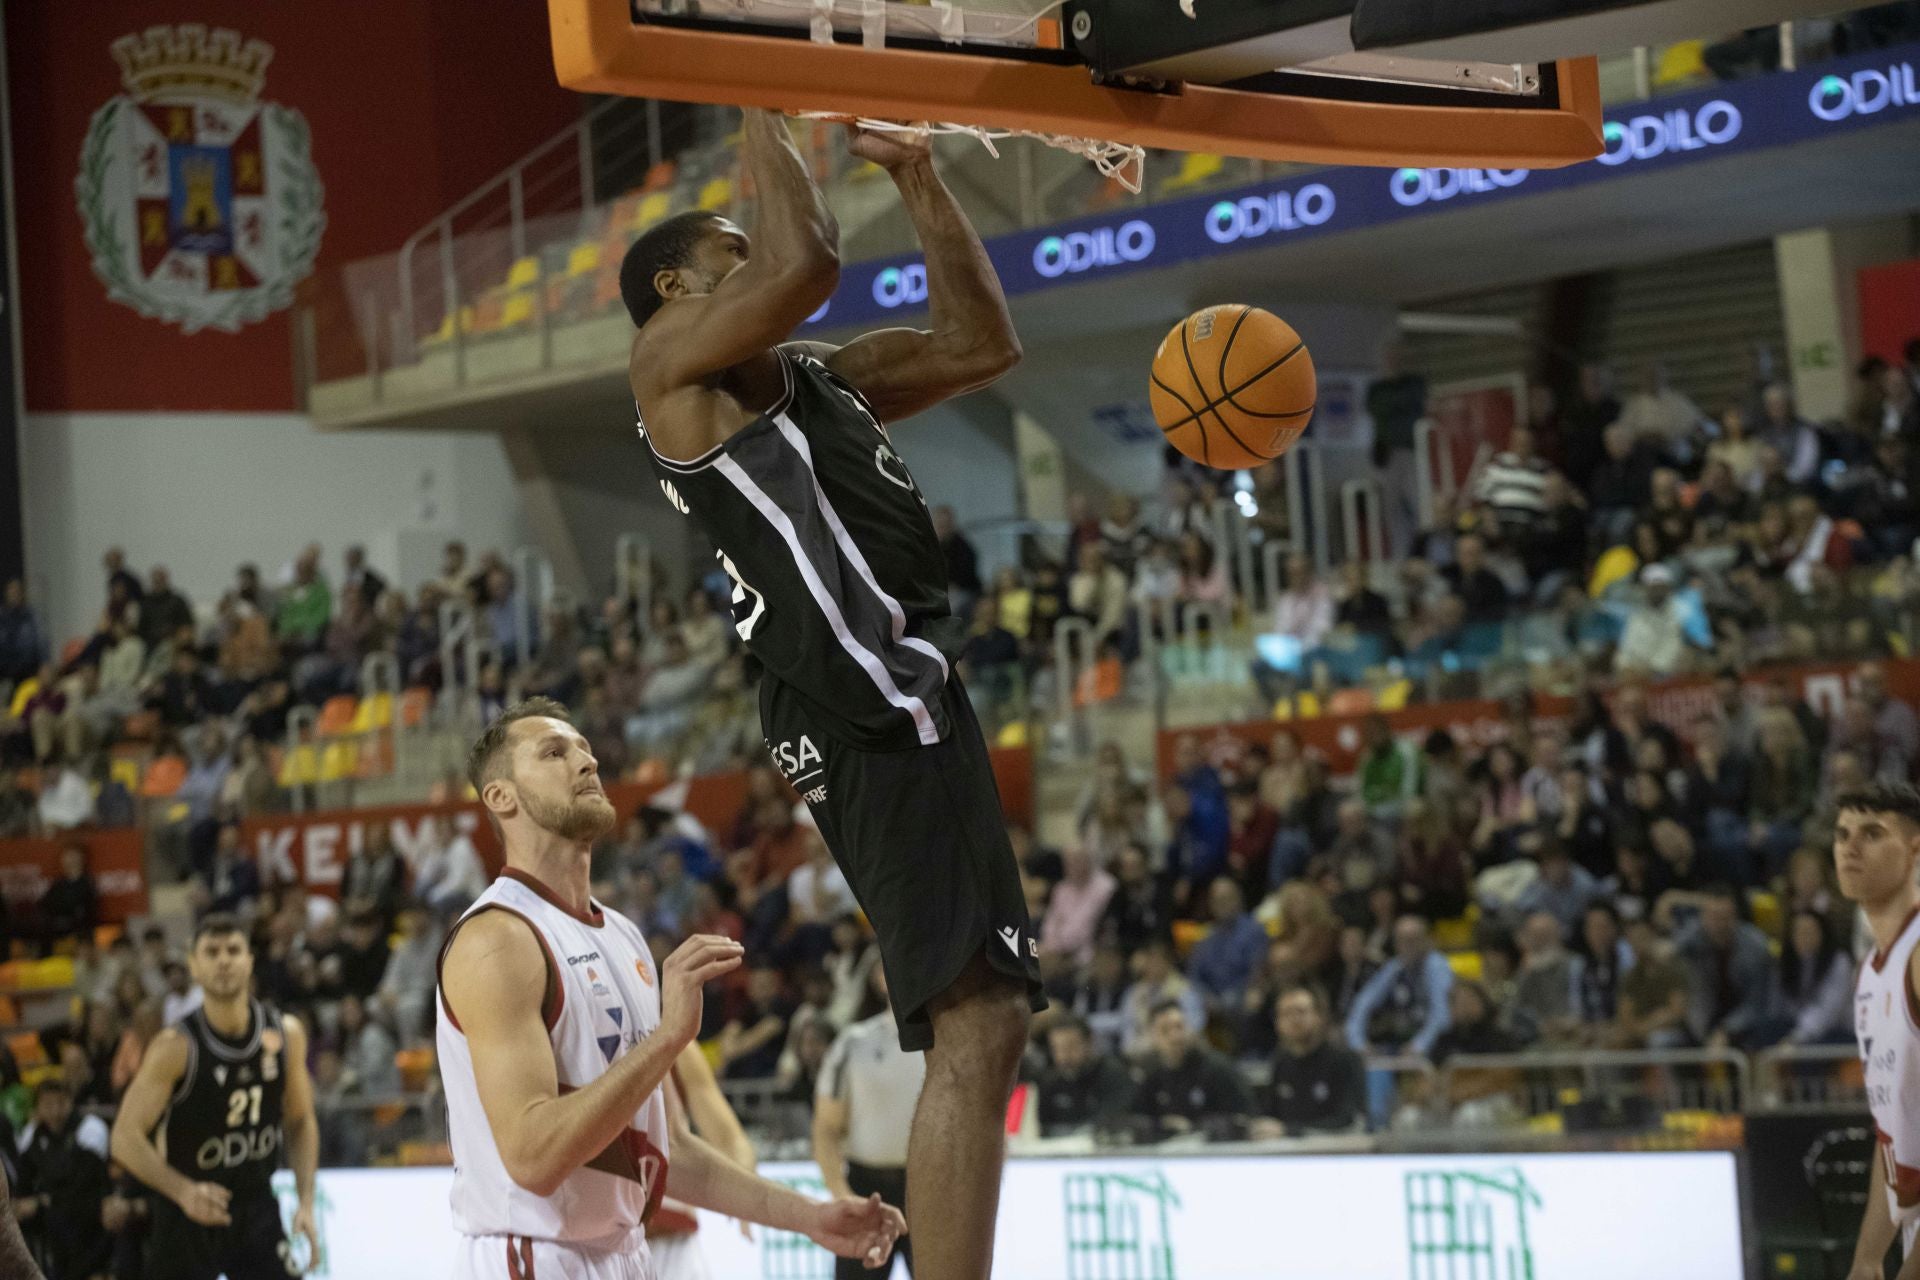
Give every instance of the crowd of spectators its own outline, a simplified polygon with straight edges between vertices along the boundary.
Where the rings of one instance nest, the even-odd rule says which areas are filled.
[[[759,735],[745,667],[723,606],[725,582],[701,581],[681,601],[657,595],[644,612],[633,595],[609,594],[593,611],[559,594],[531,611],[513,571],[496,551],[470,561],[464,543],[448,542],[439,574],[407,593],[388,584],[357,545],[345,548],[336,578],[325,571],[321,547],[308,546],[272,581],[245,563],[211,611],[196,609],[159,565],[141,582],[118,547],[104,554],[105,604],[93,631],[54,650],[19,581],[8,583],[0,610],[0,838],[93,826],[132,826],[142,815],[134,791],[113,767],[116,748],[128,747],[148,778],[167,781],[142,793],[163,796],[202,861],[218,821],[286,806],[288,793],[273,767],[296,709],[320,710],[334,696],[367,694],[367,661],[376,654],[391,659],[400,688],[437,691],[449,677],[441,640],[443,603],[463,600],[471,609],[481,657],[471,680],[481,715],[491,715],[512,696],[546,694],[571,705],[611,777],[649,758],[670,758],[704,771],[736,766],[758,749]]]
[[[1341,779],[1284,724],[1262,745],[1184,738],[1161,781],[1104,745],[1059,848],[1012,828],[1053,1010],[1037,1019],[1029,1064],[1043,1133],[1088,1129],[1130,1139],[1342,1132],[1391,1122],[1397,1106],[1460,1125],[1502,1119],[1518,1106],[1508,1073],[1464,1070],[1393,1089],[1372,1061],[1587,1047],[1756,1049],[1844,1042],[1855,923],[1831,883],[1827,816],[1836,793],[1920,770],[1920,718],[1889,686],[1882,602],[1906,602],[1919,517],[1907,447],[1920,424],[1910,365],[1863,365],[1856,411],[1842,424],[1806,424],[1778,385],[1708,418],[1653,374],[1623,403],[1594,368],[1563,409],[1546,397],[1441,522],[1408,531],[1414,548],[1389,584],[1348,565],[1335,587],[1293,556],[1275,620],[1309,668],[1365,635],[1403,664],[1475,626],[1521,627],[1527,660],[1578,693],[1571,717],[1535,716],[1533,691],[1520,688],[1494,734],[1398,736],[1384,714],[1365,719],[1352,778]],[[729,822],[706,827],[658,795],[594,854],[595,893],[639,922],[660,955],[695,930],[740,938],[750,962],[710,991],[700,1033],[722,1077],[809,1107],[834,1038],[872,1013],[877,953],[843,876],[758,743],[745,668],[711,583],[640,618],[617,597],[590,620],[558,607],[529,636],[507,567],[457,547],[411,606],[350,550],[336,590],[310,548],[275,592],[246,568],[205,631],[162,569],[140,584],[112,552],[101,628],[54,662],[16,583],[0,610],[0,648],[17,683],[5,750],[50,775],[37,798],[0,785],[0,819],[50,830],[100,819],[119,799],[99,753],[144,715],[168,745],[191,737],[181,863],[191,912],[232,911],[252,930],[259,993],[312,1025],[325,1160],[357,1164],[433,1138],[432,1107],[379,1104],[431,1088],[434,959],[447,924],[487,882],[472,839],[440,820],[401,847],[376,824],[353,849],[338,900],[272,880],[241,836],[239,817],[275,802],[263,748],[285,734],[287,708],[353,690],[366,653],[393,652],[408,684],[439,681],[438,602],[456,590],[473,602],[490,655],[478,678],[488,712],[514,688],[568,701],[609,774],[646,752],[746,770],[746,801]],[[141,1229],[139,1198],[99,1156],[96,1110],[113,1105],[157,1030],[192,1010],[198,991],[162,924],[104,939],[84,843],[73,842],[40,900],[0,925],[0,950],[72,957],[76,1014],[38,1037],[51,1066],[30,1090],[9,1054],[0,1059],[0,1138],[45,1242],[87,1196],[112,1242]],[[1222,500],[1197,473],[1175,470],[1157,518],[1123,497],[1100,519],[1078,506],[1065,558],[981,580],[978,555],[944,510],[936,514],[956,604],[977,620],[965,661],[977,687],[1037,673],[1058,619],[1084,616],[1123,660],[1155,619],[1142,600],[1224,604],[1232,594],[1214,549]],[[1844,699],[1817,712],[1769,660],[1859,654]],[[1707,709],[1662,719],[1644,677],[1710,671]],[[1286,533],[1278,494],[1238,504],[1273,537]],[[1382,409],[1418,402],[1419,376],[1395,372]],[[1268,663],[1266,692],[1291,697],[1294,675]],[[45,821],[50,800],[89,814],[74,824]]]
[[[1254,658],[1254,678],[1267,704],[1304,692],[1411,681],[1413,695],[1463,695],[1504,674],[1515,685],[1572,693],[1590,672],[1655,676],[1793,660],[1884,655],[1919,594],[1913,551],[1920,516],[1920,339],[1898,365],[1870,357],[1859,366],[1847,415],[1818,425],[1798,413],[1790,389],[1757,373],[1746,398],[1706,413],[1650,365],[1623,399],[1604,366],[1587,365],[1570,397],[1535,389],[1524,421],[1457,493],[1436,498],[1430,523],[1414,527],[1410,495],[1392,490],[1399,456],[1412,454],[1408,431],[1377,440],[1393,568],[1351,563],[1330,583],[1304,555],[1287,558],[1285,580]],[[1397,373],[1374,384],[1375,418],[1423,414],[1425,389],[1417,374]]]

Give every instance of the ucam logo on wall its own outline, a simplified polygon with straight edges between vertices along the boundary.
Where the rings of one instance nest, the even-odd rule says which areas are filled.
[[[1339,1277],[1343,1280],[1619,1280],[1739,1280],[1743,1267],[1735,1160],[1730,1152],[1414,1156],[1332,1155],[1072,1159],[1016,1158],[1008,1162],[1002,1189],[993,1271],[998,1280],[1271,1280],[1276,1276]],[[364,1280],[433,1280],[450,1275],[457,1242],[446,1209],[451,1170],[322,1170],[317,1196],[326,1275]],[[800,1235],[761,1229],[747,1240],[725,1220],[702,1211],[698,1240],[713,1275],[736,1280],[832,1280],[831,1256]],[[761,1164],[761,1175],[820,1196],[818,1169],[809,1163]],[[291,1175],[277,1177],[284,1211],[291,1213]]]
[[[298,111],[260,100],[272,48],[229,31],[186,24],[156,27],[115,41],[111,50],[128,93],[112,98],[96,112],[82,146],[76,194],[95,273],[113,299],[191,333],[207,327],[233,332],[291,304],[294,285],[312,272],[325,223],[322,185],[312,161],[308,126]]]

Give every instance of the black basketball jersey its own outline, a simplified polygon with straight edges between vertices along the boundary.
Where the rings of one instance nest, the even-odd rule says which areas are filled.
[[[161,1123],[166,1156],[171,1166],[192,1180],[216,1182],[238,1195],[267,1192],[270,1177],[280,1163],[286,1042],[280,1014],[256,999],[250,1003],[250,1025],[244,1037],[230,1041],[211,1028],[203,1010],[197,1009],[178,1025],[189,1042],[188,1063]]]
[[[829,732],[864,749],[892,749],[940,743],[950,728],[942,696],[965,633],[949,609],[944,558],[924,499],[876,415],[853,387],[809,355],[778,349],[787,389],[780,401],[726,441],[694,460],[665,459],[648,443],[653,468],[669,503],[703,529],[730,580],[734,629],[773,679],[798,693]]]

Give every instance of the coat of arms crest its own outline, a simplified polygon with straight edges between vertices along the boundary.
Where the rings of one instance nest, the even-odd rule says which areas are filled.
[[[84,141],[76,189],[94,269],[113,298],[149,317],[178,324],[189,334],[208,327],[233,332],[291,303],[294,285],[312,271],[325,221],[322,184],[311,160],[309,128],[298,111],[259,99],[272,47],[229,31],[186,24],[153,27],[112,44],[127,93],[112,98],[95,113]]]

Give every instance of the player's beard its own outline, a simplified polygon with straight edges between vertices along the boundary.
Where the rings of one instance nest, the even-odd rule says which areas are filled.
[[[571,842],[590,843],[605,835],[617,823],[617,815],[609,799],[602,792],[577,793],[564,803],[555,803],[529,793],[522,798],[529,816],[539,827]]]

